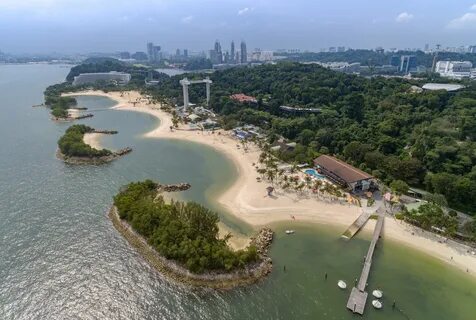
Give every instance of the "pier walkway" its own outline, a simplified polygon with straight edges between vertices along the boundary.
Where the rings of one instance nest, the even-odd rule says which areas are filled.
[[[360,216],[353,222],[351,226],[350,225],[342,235],[343,238],[350,239],[363,227],[370,217],[373,212],[369,210],[363,210]]]
[[[364,262],[364,264],[361,275],[356,287],[352,289],[349,299],[347,303],[347,308],[351,310],[354,313],[363,314],[368,294],[365,290],[367,285],[367,281],[369,276],[372,262],[372,257],[378,240],[380,236],[384,221],[385,217],[383,214],[380,214],[376,223],[372,239],[366,256]]]

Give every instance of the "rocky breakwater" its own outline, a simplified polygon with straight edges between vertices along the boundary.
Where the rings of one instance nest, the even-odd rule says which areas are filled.
[[[273,240],[274,232],[269,228],[262,228],[259,232],[257,236],[251,238],[251,244],[256,246],[258,253],[259,254],[263,257],[268,257],[268,252]]]
[[[104,134],[113,135],[118,133],[118,131],[114,130],[101,130],[95,129],[95,130],[91,132],[93,133]]]
[[[65,163],[78,165],[81,164],[90,164],[97,165],[107,163],[117,159],[133,151],[131,147],[127,147],[111,153],[107,155],[99,156],[68,156],[63,154],[59,148],[57,151],[57,157],[65,162]]]
[[[207,288],[222,290],[226,290],[255,283],[264,278],[272,271],[272,259],[268,256],[269,250],[273,240],[274,232],[269,228],[262,228],[257,235],[251,238],[250,245],[255,246],[258,254],[258,259],[240,269],[229,271],[211,271],[203,273],[193,273],[180,264],[173,260],[164,257],[150,245],[144,237],[135,231],[129,223],[119,217],[117,207],[113,206],[109,211],[108,215],[114,226],[121,234],[139,253],[153,268],[173,281],[190,287]],[[158,184],[157,189],[158,195],[167,192],[174,192],[187,190],[192,186],[188,183],[180,183],[178,184],[170,184],[164,185]]]
[[[158,188],[157,189],[158,193],[167,192],[176,192],[185,191],[191,188],[191,185],[188,183],[180,183],[178,184],[164,184],[166,185],[159,184]]]

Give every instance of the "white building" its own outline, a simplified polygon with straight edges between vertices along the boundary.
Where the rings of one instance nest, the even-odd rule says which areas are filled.
[[[274,52],[272,51],[267,51],[256,49],[258,50],[253,51],[249,57],[251,61],[260,62],[274,61]]]
[[[438,61],[435,68],[435,72],[440,74],[443,77],[453,78],[456,79],[467,78],[471,77],[472,71],[472,63],[468,61]]]
[[[126,73],[112,71],[107,73],[83,73],[75,77],[74,78],[73,85],[76,86],[90,83],[94,83],[98,81],[114,82],[120,85],[126,85],[131,79],[131,75]]]

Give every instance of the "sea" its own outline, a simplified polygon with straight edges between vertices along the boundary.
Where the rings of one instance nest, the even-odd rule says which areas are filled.
[[[132,153],[105,165],[67,165],[55,157],[58,139],[71,124],[51,122],[48,110],[43,107],[31,107],[43,102],[43,91],[47,86],[64,81],[70,68],[64,66],[31,64],[27,65],[0,65],[0,319],[259,319],[390,319],[476,320],[476,278],[425,254],[386,239],[378,242],[367,290],[381,289],[384,293],[382,310],[373,309],[369,298],[364,316],[353,315],[345,306],[355,279],[359,277],[363,259],[369,245],[370,235],[362,234],[351,241],[340,240],[341,228],[325,225],[293,224],[296,234],[286,235],[284,231],[288,226],[284,223],[272,225],[277,234],[271,250],[274,268],[270,276],[254,285],[227,291],[192,289],[172,282],[150,267],[114,228],[106,215],[113,197],[124,184],[149,178],[165,183],[189,182],[193,187],[181,195],[182,199],[197,201],[217,211],[222,221],[237,233],[249,235],[254,232],[253,228],[227,213],[214,199],[237,179],[237,171],[232,162],[212,148],[184,141],[144,138],[143,134],[156,126],[160,120],[146,114],[130,111],[107,110],[114,102],[104,97],[78,97],[78,105],[90,108],[95,117],[77,122],[99,129],[119,130],[119,134],[105,137],[101,140],[105,147],[116,149],[129,146],[134,149]],[[339,280],[347,281],[348,288],[344,291],[336,285]]]

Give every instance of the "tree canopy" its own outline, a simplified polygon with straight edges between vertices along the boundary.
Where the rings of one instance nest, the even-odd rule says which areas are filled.
[[[68,157],[96,157],[107,156],[113,153],[111,151],[106,149],[98,150],[85,143],[83,139],[85,133],[93,132],[95,130],[89,126],[83,125],[73,125],[67,129],[64,135],[60,138],[58,142],[58,146],[62,154]]]
[[[244,250],[234,251],[227,246],[227,238],[220,239],[218,233],[218,225],[219,219],[217,214],[194,202],[186,202],[172,201],[168,204],[161,195],[157,195],[157,184],[150,180],[146,180],[142,182],[130,183],[120,193],[114,197],[114,203],[118,210],[120,218],[130,223],[134,230],[146,238],[149,243],[162,255],[167,258],[179,262],[192,272],[199,273],[212,270],[230,270],[242,268],[248,263],[256,261],[258,257],[256,247],[250,246]]]
[[[298,143],[294,151],[278,153],[282,160],[311,163],[312,159],[322,153],[333,154],[372,174],[388,184],[395,180],[401,180],[409,185],[423,187],[431,192],[445,195],[451,207],[472,213],[476,212],[476,85],[468,81],[466,88],[456,93],[442,91],[426,91],[419,93],[410,91],[411,85],[422,85],[424,80],[411,80],[379,77],[367,78],[334,72],[316,65],[284,62],[273,65],[265,65],[254,67],[238,67],[215,72],[209,76],[213,82],[211,105],[222,117],[224,128],[230,128],[245,123],[254,124],[266,130],[270,137],[283,136]],[[165,79],[159,87],[149,89],[149,93],[157,97],[165,97],[180,105],[182,97],[179,76]],[[281,105],[321,109],[320,113],[307,114],[289,113],[279,109]],[[256,97],[259,102],[255,105],[243,104],[228,98],[233,93],[243,93]],[[190,87],[190,100],[199,102],[204,100],[205,92],[202,86]]]

